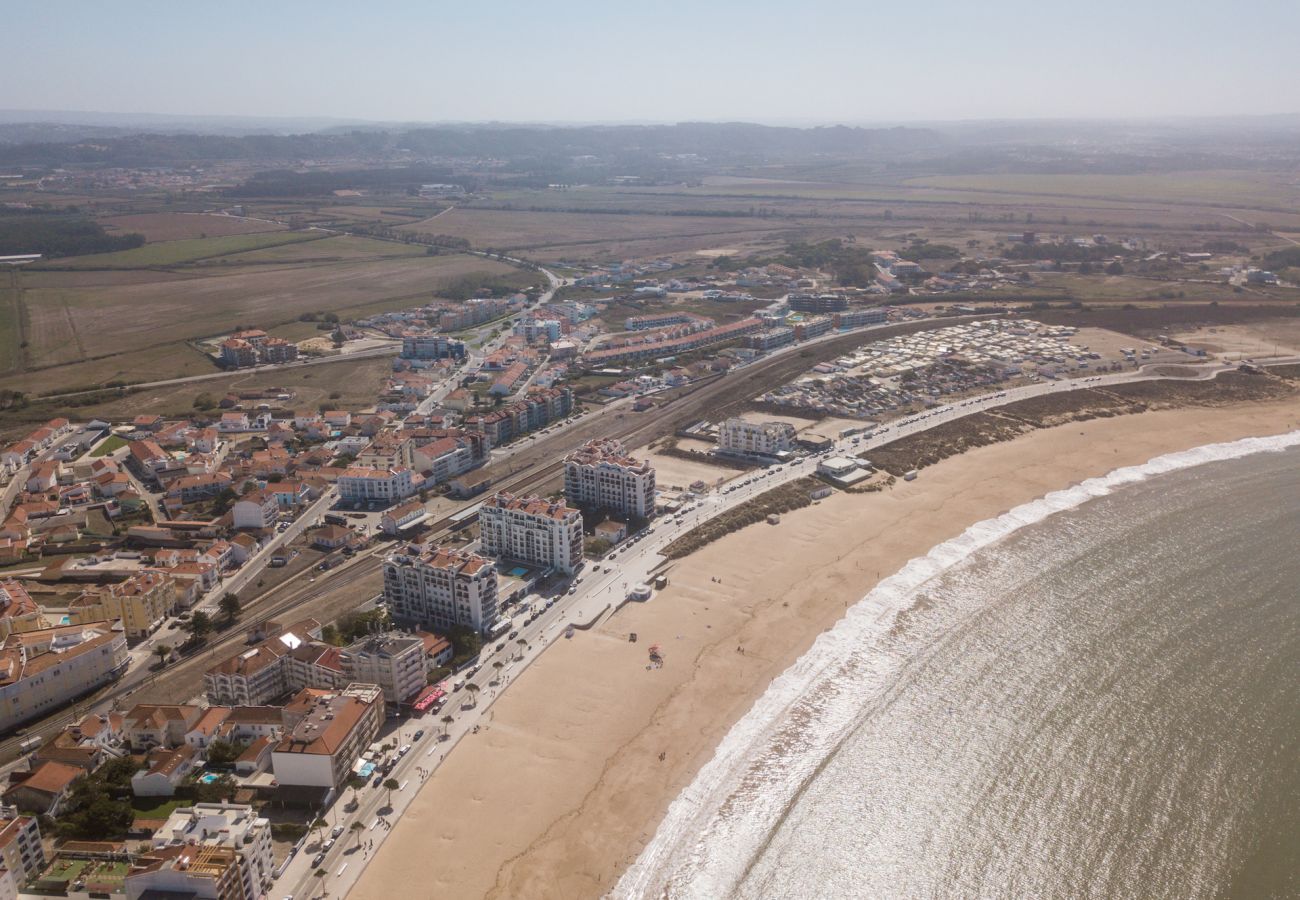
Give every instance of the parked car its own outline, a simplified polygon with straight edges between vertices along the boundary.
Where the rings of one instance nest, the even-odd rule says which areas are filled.
[[[323,851],[314,857],[312,861],[312,868],[320,868],[324,863],[326,855]]]

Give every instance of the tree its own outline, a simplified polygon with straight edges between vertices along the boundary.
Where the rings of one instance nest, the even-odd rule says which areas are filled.
[[[349,777],[346,783],[346,787],[351,789],[352,795],[347,804],[349,808],[356,805],[358,801],[358,793],[367,783],[366,779],[361,778],[358,776],[354,775]]]
[[[206,612],[200,610],[193,613],[185,627],[189,632],[193,641],[200,644],[204,642],[213,630],[213,624],[211,618]]]
[[[1105,270],[1108,275],[1121,275],[1124,273],[1124,269],[1122,265],[1119,261],[1113,261]]]
[[[220,766],[232,764],[242,754],[244,747],[237,743],[218,738],[208,744],[207,753],[207,761],[209,765]]]
[[[516,643],[519,648],[518,659],[522,659],[524,652],[529,646],[527,639],[523,638],[517,638]]]
[[[328,873],[324,868],[317,868],[313,874],[320,882],[319,889],[323,891],[325,878],[327,877]]]
[[[502,670],[504,667],[504,663],[499,660],[495,660],[492,665],[496,673],[494,680],[499,682]]]
[[[221,613],[228,621],[233,622],[239,617],[241,610],[240,602],[238,598],[234,593],[225,592],[219,602],[219,609]]]
[[[212,394],[208,392],[201,392],[194,398],[193,407],[198,410],[203,411],[209,410],[215,407],[217,403]]]
[[[365,825],[361,822],[355,821],[350,825],[350,829],[356,838],[358,845],[360,844],[362,834],[365,829]]]
[[[465,685],[465,689],[469,695],[473,706],[477,706],[477,696],[481,689],[476,683],[470,682]]]
[[[172,648],[166,644],[159,644],[154,647],[154,654],[158,656],[160,667],[165,666],[166,662],[172,651]]]
[[[444,727],[443,735],[446,737],[448,733],[450,725],[454,723],[454,717],[449,714],[442,716],[441,721]]]
[[[389,778],[384,781],[382,785],[388,792],[387,806],[391,809],[392,805],[391,797],[394,790],[397,790],[401,787],[397,779]]]

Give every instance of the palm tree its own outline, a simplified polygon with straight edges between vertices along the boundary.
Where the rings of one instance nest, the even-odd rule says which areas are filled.
[[[481,689],[477,684],[470,682],[465,685],[465,689],[471,698],[471,702],[473,706],[477,706],[477,696]]]
[[[517,659],[522,659],[524,652],[529,646],[527,639],[523,638],[519,638],[515,641],[519,648]]]
[[[366,829],[362,822],[356,821],[351,824],[350,829],[356,837],[358,846],[360,844],[362,832]]]
[[[504,667],[504,663],[499,660],[492,662],[492,665],[496,673],[494,678],[494,682],[499,682],[500,680],[501,672]]]
[[[316,829],[318,840],[320,840],[324,829],[328,824],[327,820],[324,817],[318,816],[312,824],[312,828]]]
[[[366,786],[367,780],[354,775],[347,780],[347,785],[352,791],[352,797],[349,803],[349,806],[356,804],[358,798],[357,796],[361,788]]]
[[[313,875],[320,880],[319,890],[324,891],[324,881],[328,874],[324,868],[317,868]]]
[[[454,723],[454,717],[448,713],[440,719],[444,726],[444,730],[443,734],[444,738],[448,735],[449,726]]]
[[[165,665],[173,649],[167,644],[160,644],[155,646],[154,650],[154,654],[158,656],[160,667],[165,666]]]
[[[400,789],[400,783],[395,779],[389,778],[384,781],[382,786],[388,791],[387,805],[391,810],[392,806],[391,797],[393,791]]]

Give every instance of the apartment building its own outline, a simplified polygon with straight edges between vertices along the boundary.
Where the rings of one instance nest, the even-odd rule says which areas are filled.
[[[12,633],[36,630],[48,626],[44,618],[41,608],[29,595],[22,583],[13,579],[0,580],[0,642]]]
[[[378,469],[355,466],[347,469],[338,479],[337,483],[340,499],[346,503],[357,504],[366,503],[391,504],[411,496],[415,491],[411,472],[408,468]]]
[[[848,308],[848,299],[842,295],[830,294],[791,293],[788,298],[787,304],[792,311],[801,312],[824,313],[841,311]]]
[[[129,663],[127,641],[122,633],[114,631],[112,622],[100,621],[10,634],[0,649],[0,732],[8,731],[32,719],[47,715],[70,701],[86,694],[120,677]]]
[[[384,695],[378,685],[355,683],[338,692],[304,688],[284,709],[286,734],[272,752],[272,769],[279,785],[339,789],[351,775],[353,765],[377,735],[384,717]]]
[[[874,324],[880,324],[886,322],[888,318],[887,311],[882,307],[864,307],[838,313],[833,317],[836,328],[843,329],[854,328]]]
[[[175,609],[177,600],[176,582],[170,575],[154,570],[144,570],[117,584],[88,587],[69,604],[69,615],[75,625],[114,619],[120,621],[128,639],[137,640],[146,637],[159,627]]]
[[[427,686],[426,671],[425,641],[417,636],[391,632],[365,636],[342,650],[341,655],[342,667],[350,682],[371,683],[380,686],[387,704],[396,705],[413,697]]]
[[[794,328],[779,326],[759,333],[750,335],[747,342],[751,348],[759,350],[769,350],[794,343],[795,337]]]
[[[792,449],[795,437],[795,427],[789,423],[779,422],[752,423],[740,418],[732,418],[725,421],[719,426],[718,447],[721,452],[745,455],[773,456]]]
[[[492,561],[476,554],[460,550],[440,549],[422,553],[414,545],[404,552],[391,555],[384,562],[384,598],[395,619],[404,624],[423,626],[444,632],[456,626],[468,627],[480,632],[488,630],[496,621],[498,609],[498,581],[496,567]]]
[[[583,558],[583,534],[581,513],[576,509],[538,497],[518,497],[501,491],[483,503],[479,515],[481,544],[485,555],[525,562],[571,574],[581,565]]]
[[[656,482],[655,470],[647,461],[634,459],[626,454],[620,441],[612,439],[590,441],[565,459],[565,497],[569,502],[581,507],[592,507],[609,510],[623,516],[647,519],[654,515]]]
[[[274,525],[279,515],[279,503],[274,493],[266,490],[257,490],[245,495],[236,501],[231,508],[232,526],[237,529],[268,529]]]
[[[44,869],[46,863],[38,821],[35,817],[23,816],[0,817],[0,865],[13,876],[16,883],[21,886]]]
[[[150,850],[139,861],[126,880],[127,898],[140,897],[150,890],[160,892],[159,896],[171,896],[168,891],[223,900],[230,898],[253,900],[265,896],[267,887],[275,875],[270,822],[258,816],[250,805],[227,803],[198,803],[173,810],[165,824],[154,833]]]
[[[254,646],[211,667],[204,673],[204,690],[209,702],[216,705],[253,706],[265,705],[290,692],[315,683],[304,680],[310,670],[295,665],[289,657],[294,650],[312,643],[320,633],[321,623],[314,619],[305,619],[289,627],[267,622],[264,634],[251,636],[259,641]]]
[[[465,355],[465,346],[463,342],[435,332],[402,335],[403,344],[400,356],[405,359],[435,360],[448,358],[463,359]]]

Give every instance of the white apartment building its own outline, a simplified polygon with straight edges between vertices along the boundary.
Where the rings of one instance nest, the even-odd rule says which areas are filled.
[[[635,459],[625,454],[622,444],[616,440],[592,440],[565,459],[565,496],[568,501],[579,506],[607,509],[625,516],[647,519],[654,515],[656,479],[654,468],[646,461]]]
[[[279,505],[276,496],[270,491],[259,490],[250,493],[237,500],[231,507],[232,526],[237,529],[270,529],[275,523],[279,514]]]
[[[237,859],[239,878],[244,887],[244,898],[264,896],[266,887],[274,877],[274,866],[270,821],[257,816],[250,805],[227,803],[198,803],[193,806],[174,809],[163,826],[153,834],[152,846],[155,851],[176,847],[205,848],[223,848],[233,851]]]
[[[751,455],[775,456],[779,453],[789,451],[793,448],[796,431],[793,425],[783,422],[772,422],[752,423],[739,418],[726,419],[719,427],[718,440],[719,450],[729,453]]]
[[[352,774],[353,766],[377,735],[384,718],[384,698],[379,686],[371,684],[350,684],[340,692],[305,688],[284,708],[285,727],[290,731],[272,750],[272,766],[275,778],[280,785],[339,789]]]
[[[368,503],[391,504],[407,498],[415,492],[411,471],[407,468],[379,469],[352,466],[339,476],[337,484],[340,498],[345,503]]]
[[[384,598],[397,621],[445,632],[456,626],[468,627],[484,633],[495,623],[498,611],[497,570],[492,561],[476,554],[458,550],[440,549],[421,554],[412,546],[407,552],[392,555],[384,561]]]
[[[29,720],[43,716],[121,676],[130,662],[125,633],[112,630],[112,623],[104,621],[11,634],[0,649],[0,732],[8,731]]]
[[[427,686],[424,645],[424,641],[416,636],[397,633],[366,635],[344,649],[341,655],[342,666],[349,682],[373,683],[380,687],[387,703],[395,705],[411,698]]]
[[[483,503],[479,513],[480,537],[483,551],[486,555],[534,564],[571,574],[581,565],[583,558],[583,534],[581,513],[576,509],[538,497],[518,497],[501,491]]]

